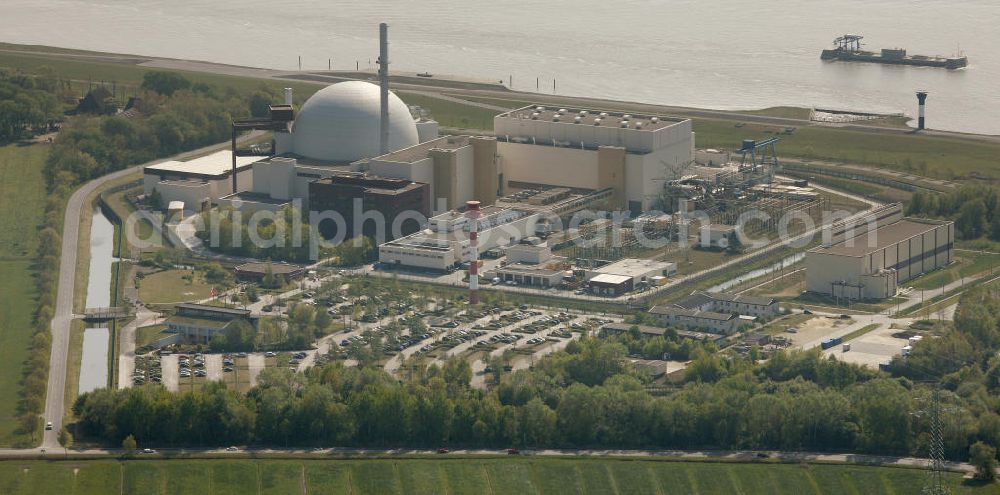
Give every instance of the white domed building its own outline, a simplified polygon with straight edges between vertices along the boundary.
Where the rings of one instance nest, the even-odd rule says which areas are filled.
[[[312,160],[339,163],[347,163],[380,155],[380,89],[378,85],[362,81],[348,81],[331,85],[313,94],[298,111],[290,133],[276,136],[276,150],[278,154],[289,154]],[[390,152],[419,144],[417,126],[406,104],[397,96],[389,92],[389,133],[388,148]]]

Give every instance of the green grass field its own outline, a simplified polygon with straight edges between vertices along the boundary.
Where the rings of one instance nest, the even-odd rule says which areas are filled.
[[[928,273],[903,284],[920,289],[933,289],[942,287],[948,284],[959,280],[963,277],[968,277],[1000,268],[1000,254],[984,254],[965,251],[956,253],[954,263],[946,267]]]
[[[212,286],[204,281],[201,274],[196,272],[191,284],[181,278],[186,274],[191,274],[189,270],[174,269],[158,272],[148,275],[141,280],[139,288],[139,297],[145,304],[170,304],[204,299],[210,297]]]
[[[593,459],[486,459],[410,460],[270,460],[72,461],[0,461],[0,494],[74,494],[211,495],[330,494],[564,494],[692,494],[797,495],[820,494],[918,494],[926,475],[921,470],[831,465],[749,464]],[[959,474],[945,475],[953,494],[1000,494],[998,485],[963,484]]]
[[[0,295],[0,357],[0,396],[6,400],[0,401],[0,446],[12,446],[26,439],[16,434],[17,425],[15,417],[23,361],[27,358],[32,326],[32,319],[37,293],[32,264],[36,252],[38,227],[42,222],[46,194],[42,168],[49,149],[45,145],[25,146],[9,145],[0,147],[0,207]]]

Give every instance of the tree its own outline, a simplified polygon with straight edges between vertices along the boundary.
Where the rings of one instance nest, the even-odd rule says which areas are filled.
[[[68,448],[72,447],[74,439],[72,435],[66,427],[64,427],[59,431],[58,441],[64,448]]]
[[[137,449],[137,444],[136,440],[134,436],[130,434],[122,441],[122,447],[126,454],[133,454]]]
[[[160,71],[151,71],[144,74],[143,81],[141,85],[142,89],[149,90],[165,96],[172,96],[177,91],[189,89],[191,86],[191,82],[179,73]]]
[[[969,451],[970,463],[976,468],[975,475],[976,479],[983,480],[993,480],[995,477],[995,473],[997,465],[996,452],[995,448],[981,441],[978,441],[970,447]]]

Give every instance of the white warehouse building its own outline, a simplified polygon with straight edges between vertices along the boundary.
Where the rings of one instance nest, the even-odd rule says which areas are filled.
[[[597,190],[611,187],[615,191],[614,202],[636,213],[650,209],[662,190],[665,181],[676,178],[693,162],[694,138],[690,119],[630,114],[619,112],[548,108],[540,106],[529,106],[498,115],[494,120],[494,133],[497,139],[497,156],[501,191],[541,185]]]
[[[440,271],[447,270],[470,258],[468,235],[469,225],[464,213],[457,211],[449,211],[429,219],[429,228],[402,238],[379,245],[379,262],[386,265]],[[497,247],[517,244],[520,240],[533,235],[536,225],[541,217],[540,213],[493,206],[482,207],[478,223],[479,251],[483,252]]]

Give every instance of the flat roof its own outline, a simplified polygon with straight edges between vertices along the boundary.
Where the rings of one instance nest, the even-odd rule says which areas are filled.
[[[175,305],[175,308],[179,310],[183,309],[188,310],[203,311],[236,316],[247,316],[251,314],[250,310],[235,308],[230,308],[203,304],[195,303],[180,303]]]
[[[145,173],[171,173],[218,177],[223,177],[230,174],[232,169],[232,150],[222,150],[214,153],[187,161],[168,161],[144,167]],[[241,169],[265,158],[260,156],[236,156],[237,169]]]
[[[370,159],[369,161],[386,161],[393,162],[412,163],[429,157],[429,154],[432,149],[453,150],[461,148],[469,145],[469,140],[468,136],[443,136],[432,140]]]
[[[519,263],[515,263],[500,267],[495,269],[497,273],[503,273],[518,274],[540,276],[554,276],[562,274],[562,270],[553,270],[544,268],[537,265],[528,265]]]
[[[414,182],[408,179],[385,177],[372,175],[352,173],[350,174],[336,174],[315,180],[315,184],[359,189],[372,194],[391,195],[400,195],[426,186],[424,183]]]
[[[953,222],[924,219],[904,218],[892,224],[880,227],[874,231],[859,235],[828,247],[821,246],[809,250],[809,252],[855,257],[860,257],[877,251],[913,237],[920,235]]]
[[[175,315],[169,317],[165,320],[168,324],[170,323],[182,325],[196,326],[201,327],[215,329],[222,329],[229,325],[233,320],[223,320],[208,318],[203,318],[188,316],[181,316]]]
[[[224,196],[219,199],[231,200],[229,201],[237,200],[249,203],[257,203],[281,206],[291,202],[288,200],[274,199],[268,194],[249,191],[242,191],[237,193]]]
[[[520,120],[535,120],[552,124],[583,125],[594,126],[598,118],[600,126],[622,128],[622,120],[626,121],[628,129],[638,131],[657,131],[685,121],[690,119],[657,115],[647,115],[620,111],[587,109],[539,105],[531,105],[501,114],[495,118],[500,118]]]
[[[618,275],[602,273],[594,277],[589,280],[590,283],[600,283],[612,285],[619,285],[627,282],[632,280],[632,277],[623,275]]]
[[[651,271],[662,271],[677,265],[675,263],[669,262],[662,262],[653,260],[626,258],[593,270],[596,273],[603,274],[624,275],[633,277],[638,276],[642,276]]]

